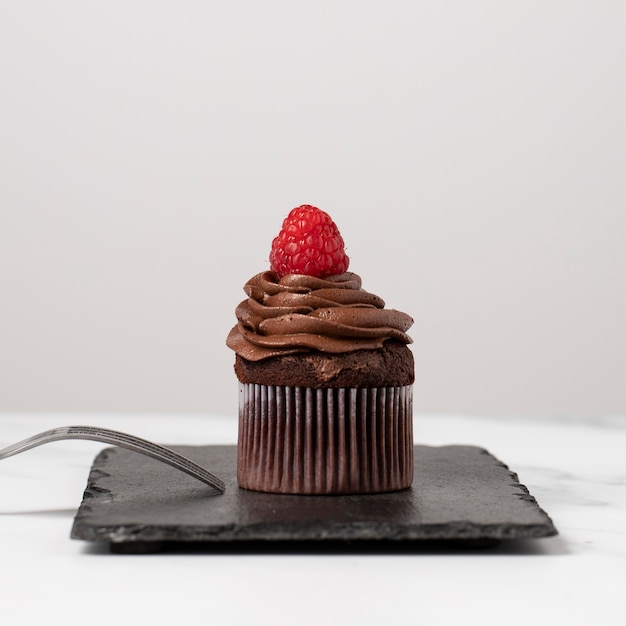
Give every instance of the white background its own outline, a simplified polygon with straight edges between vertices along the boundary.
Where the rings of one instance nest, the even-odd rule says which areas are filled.
[[[269,246],[288,210],[304,202],[318,205],[333,215],[346,241],[353,271],[390,306],[413,314],[417,412],[594,415],[626,411],[626,118],[626,2],[506,2],[318,1],[210,2],[24,0],[0,5],[0,411],[208,411],[235,414],[237,396],[232,354],[224,345],[246,279],[267,267]]]

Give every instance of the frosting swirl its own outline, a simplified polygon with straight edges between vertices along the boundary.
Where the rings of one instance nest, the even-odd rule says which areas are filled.
[[[406,332],[414,322],[409,315],[393,309],[385,309],[385,303],[381,298],[362,289],[360,276],[350,272],[324,278],[295,274],[288,274],[280,278],[275,272],[267,271],[254,275],[243,288],[248,297],[236,307],[237,324],[228,335],[226,344],[243,358],[252,361],[289,354],[317,351],[331,353],[344,353],[358,350],[379,348],[387,341],[396,341],[406,344],[413,342]]]

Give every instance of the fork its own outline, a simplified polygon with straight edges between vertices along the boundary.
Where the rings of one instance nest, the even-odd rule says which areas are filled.
[[[87,426],[64,426],[44,431],[0,450],[0,461],[33,448],[54,441],[73,439],[91,440],[114,445],[140,453],[167,464],[209,485],[222,494],[225,490],[224,482],[193,461],[170,449],[138,437],[114,430],[99,427]]]

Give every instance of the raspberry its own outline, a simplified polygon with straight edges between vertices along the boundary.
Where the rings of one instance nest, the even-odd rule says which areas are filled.
[[[344,241],[331,217],[324,211],[309,205],[303,205],[293,209],[283,222],[279,235],[273,240],[270,256],[271,269],[281,277],[287,274],[303,274],[322,278],[347,272],[349,259],[344,250]]]

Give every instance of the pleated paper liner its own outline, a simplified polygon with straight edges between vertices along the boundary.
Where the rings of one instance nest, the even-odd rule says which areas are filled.
[[[239,428],[237,475],[239,485],[243,488],[264,492],[298,494],[339,494],[378,493],[403,489],[411,486],[413,475],[412,386],[354,389],[322,389],[244,384],[240,383]]]

